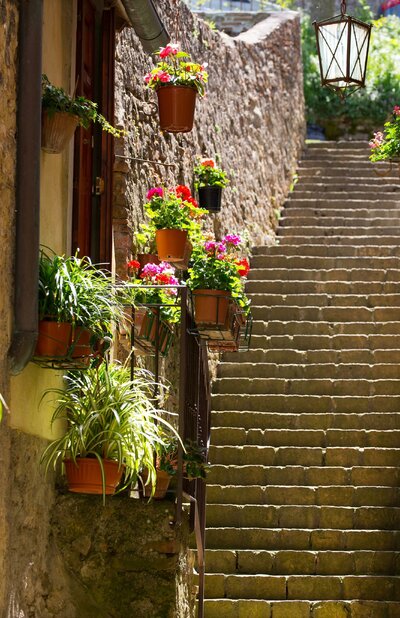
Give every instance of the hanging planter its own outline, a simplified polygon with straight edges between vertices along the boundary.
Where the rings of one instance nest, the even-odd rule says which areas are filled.
[[[204,96],[205,87],[208,77],[205,66],[192,62],[187,52],[179,51],[178,45],[171,44],[157,51],[160,59],[155,68],[144,77],[147,87],[157,92],[161,130],[174,133],[181,132],[188,132],[192,130],[195,110],[196,95]]]
[[[221,208],[222,191],[222,187],[216,186],[205,186],[203,187],[199,187],[198,191],[199,197],[199,201],[200,207],[205,209],[211,212],[220,212]]]
[[[52,115],[45,111],[42,114],[42,124],[41,147],[45,152],[53,154],[60,154],[67,146],[72,138],[79,123],[79,117],[66,112],[57,112]]]
[[[34,354],[35,357],[39,357],[56,359],[58,358],[63,359],[67,357],[71,346],[72,330],[72,324],[65,322],[61,322],[46,320],[39,321],[38,334],[38,338]]]
[[[114,128],[108,122],[97,110],[97,104],[81,96],[71,96],[62,89],[51,84],[46,75],[42,75],[42,134],[41,147],[45,152],[53,154],[59,154],[65,149],[73,136],[78,124],[87,129],[93,121],[99,123],[103,129],[116,137],[120,137],[124,132]]]
[[[173,331],[171,325],[159,318],[158,321],[158,338],[157,335],[157,315],[155,309],[148,309],[143,306],[135,310],[134,327],[135,342],[137,347],[144,355],[154,354],[158,348],[159,353],[163,356],[167,355],[173,340]]]
[[[186,230],[172,229],[161,229],[156,231],[156,243],[159,260],[171,263],[182,269],[187,269],[192,250],[192,246],[188,239],[188,233]]]
[[[201,160],[198,165],[194,168],[195,181],[195,185],[198,191],[200,207],[212,212],[220,212],[221,208],[222,189],[226,187],[229,183],[226,173],[220,168],[216,166],[214,159],[206,158]]]
[[[174,133],[185,132],[190,132],[193,128],[197,90],[191,87],[185,86],[165,86],[159,88],[157,91],[160,127],[162,131]]]
[[[223,290],[201,289],[195,289],[193,293],[194,316],[197,327],[206,326],[221,326],[225,324],[227,318],[230,296],[231,298],[230,292]]]
[[[103,495],[103,482],[101,466],[97,458],[77,458],[75,463],[69,459],[64,461],[67,482],[69,491],[76,493]],[[104,478],[104,495],[113,495],[121,481],[124,470],[124,465],[120,465],[117,461],[113,460],[103,459],[102,463]]]

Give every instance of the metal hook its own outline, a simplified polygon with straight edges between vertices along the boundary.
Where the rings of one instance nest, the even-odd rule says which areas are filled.
[[[346,0],[342,0],[341,3],[341,14],[344,15],[346,14],[347,7],[346,6]]]

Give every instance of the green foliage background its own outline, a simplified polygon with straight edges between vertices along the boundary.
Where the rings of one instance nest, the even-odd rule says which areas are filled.
[[[373,25],[367,74],[367,88],[358,91],[343,102],[334,93],[321,86],[315,40],[315,34],[311,19],[308,15],[303,15],[302,26],[303,61],[304,65],[304,87],[307,118],[308,122],[328,126],[330,121],[341,126],[342,130],[350,132],[360,129],[371,131],[381,127],[391,114],[394,105],[400,104],[400,18],[392,16],[373,21],[371,12],[363,0],[359,0],[359,9],[355,15],[366,21],[372,21]]]

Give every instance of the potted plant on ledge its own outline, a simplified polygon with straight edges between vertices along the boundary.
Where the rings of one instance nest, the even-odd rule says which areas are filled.
[[[46,75],[42,75],[42,148],[46,153],[58,154],[62,152],[71,139],[78,125],[88,128],[91,123],[95,122],[99,123],[102,129],[110,133],[116,137],[120,137],[124,132],[113,127],[97,110],[97,104],[81,96],[76,97],[68,95],[63,89],[55,86],[50,83]]]
[[[195,186],[198,192],[200,207],[206,209],[210,212],[219,212],[221,208],[222,189],[228,185],[229,181],[226,174],[221,168],[217,167],[214,159],[202,159],[194,169],[195,179]]]
[[[164,435],[176,433],[172,426],[163,418],[162,411],[155,408],[153,401],[154,382],[149,372],[135,370],[134,380],[130,380],[130,370],[121,364],[104,364],[84,372],[72,372],[65,377],[67,388],[50,390],[46,394],[55,394],[57,406],[52,420],[63,419],[67,424],[66,434],[46,447],[41,459],[46,471],[52,466],[56,469],[57,463],[63,463],[70,492],[110,495],[136,481],[140,471],[144,466],[149,471],[148,480],[151,487],[155,487],[155,468],[154,463],[156,450],[164,444],[160,426],[165,426]]]
[[[171,132],[188,132],[192,130],[194,118],[196,95],[204,96],[208,75],[205,69],[207,66],[192,62],[188,53],[179,50],[179,46],[174,43],[160,49],[157,53],[160,59],[155,68],[144,77],[147,87],[157,92],[161,130]]]
[[[158,187],[150,189],[147,194],[148,201],[145,205],[145,210],[155,230],[157,251],[159,260],[174,264],[177,268],[187,269],[192,249],[192,243],[198,241],[201,233],[200,222],[206,211],[199,208],[197,203],[192,196],[189,188],[183,185],[179,185],[173,189],[165,189]]]
[[[123,304],[114,292],[111,276],[105,272],[94,267],[89,258],[80,258],[76,255],[69,257],[49,254],[42,250],[40,254],[39,269],[39,335],[34,355],[39,361],[48,361],[55,365],[88,360],[99,352],[100,342],[111,339],[112,323],[123,316]]]

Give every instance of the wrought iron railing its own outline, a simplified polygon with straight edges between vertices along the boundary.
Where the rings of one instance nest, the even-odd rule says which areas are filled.
[[[180,306],[181,314],[179,325],[179,420],[178,425],[180,438],[183,444],[189,441],[201,450],[205,464],[207,463],[210,432],[210,412],[211,408],[210,383],[206,342],[196,335],[195,327],[188,301],[188,291],[186,286],[173,285],[178,297],[170,302]],[[190,480],[184,477],[183,454],[182,444],[178,444],[178,460],[176,482],[176,511],[175,522],[177,527],[182,524],[183,503],[190,503],[189,519],[191,531],[195,533],[197,554],[198,586],[198,618],[203,618],[205,559],[206,493],[206,482],[201,478]],[[152,331],[155,381],[159,381],[159,361],[162,356],[160,322],[160,304],[143,305],[154,315],[151,319],[152,325],[148,330]],[[138,335],[134,327],[137,308],[130,306],[129,310],[131,326],[130,343],[132,350],[146,346],[146,336],[143,342],[137,339]],[[134,374],[135,356],[134,351],[131,355],[131,373]],[[140,289],[154,288],[155,286],[141,286]],[[157,391],[154,396],[158,396]]]

